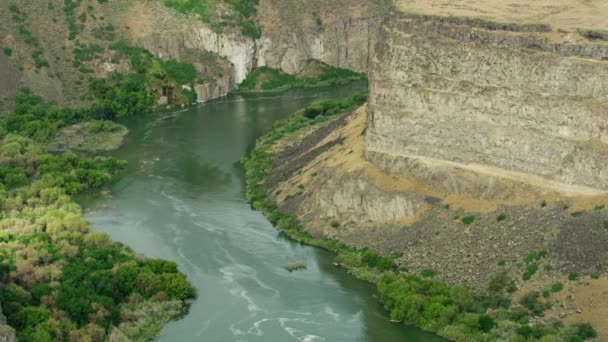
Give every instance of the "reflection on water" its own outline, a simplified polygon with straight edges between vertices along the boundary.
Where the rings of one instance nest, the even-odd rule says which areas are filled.
[[[271,127],[273,122],[319,98],[346,96],[365,89],[364,83],[334,89],[296,90],[279,95],[246,97],[232,96],[184,111],[160,113],[128,123],[131,129],[126,145],[111,155],[129,161],[128,166],[119,179],[111,185],[112,196],[102,198],[92,194],[80,200],[87,209],[86,216],[96,228],[150,256],[175,260],[198,289],[198,297],[185,317],[166,326],[158,341],[432,341],[440,339],[417,330],[389,322],[386,313],[376,299],[371,285],[354,278],[332,264],[332,256],[325,251],[295,243],[282,237],[260,213],[252,210],[245,200],[242,170],[238,165],[239,158],[253,147],[257,138]],[[289,273],[283,267],[290,261],[306,261],[307,271]]]

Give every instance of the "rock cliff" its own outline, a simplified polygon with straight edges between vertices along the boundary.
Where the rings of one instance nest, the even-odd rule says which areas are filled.
[[[569,42],[577,33],[555,32],[545,25],[511,25],[496,29],[496,24],[484,21],[395,13],[388,17],[381,30],[370,71],[369,125],[366,136],[368,151],[377,156],[401,157],[410,161],[431,160],[438,162],[449,162],[462,168],[483,165],[507,171],[534,175],[558,182],[608,190],[608,50],[608,41],[592,41]],[[476,172],[484,172],[483,167],[477,167]]]
[[[134,1],[125,3],[84,0],[74,3],[72,11],[63,11],[69,4],[59,0],[52,0],[45,4],[32,0],[15,0],[13,8],[8,2],[0,6],[0,46],[6,53],[0,53],[0,75],[5,82],[0,83],[0,98],[9,105],[19,88],[29,87],[36,93],[60,103],[83,105],[81,89],[83,82],[82,70],[74,66],[75,51],[98,46],[106,47],[117,41],[122,40],[144,47],[161,59],[171,59],[192,63],[198,71],[195,88],[200,102],[225,95],[236,87],[257,66],[267,66],[293,74],[302,71],[312,58],[330,65],[360,71],[367,71],[369,51],[375,44],[374,39],[382,18],[390,4],[390,0],[335,0],[331,1],[279,0],[260,0],[255,24],[262,30],[261,38],[255,39],[243,34],[239,27],[231,25],[218,28],[191,14],[181,14],[166,6],[163,0]],[[94,76],[102,77],[113,71],[128,72],[130,65],[115,63],[110,53],[101,53],[84,63],[85,67],[91,69]],[[35,60],[29,56],[38,53],[49,66],[36,66]],[[76,38],[70,36],[75,32],[68,31],[70,27],[77,28]],[[108,28],[111,33],[105,36],[99,33]]]
[[[370,92],[368,106],[317,130],[281,143],[276,157],[274,174],[265,185],[282,212],[297,215],[315,237],[330,236],[355,247],[376,249],[386,255],[399,255],[398,263],[413,272],[437,271],[436,277],[451,284],[465,284],[484,292],[493,276],[503,271],[515,278],[520,291],[540,290],[558,280],[571,285],[573,294],[547,316],[573,321],[591,321],[605,339],[608,335],[605,312],[606,303],[600,304],[585,286],[600,287],[607,280],[608,207],[608,42],[605,38],[608,8],[603,1],[503,2],[488,0],[476,2],[437,0],[432,1],[400,0],[382,23],[369,58]],[[529,283],[523,280],[522,261],[529,255],[542,250],[547,267]],[[569,282],[567,274],[586,274],[585,282]]]
[[[312,58],[333,66],[364,72],[368,70],[369,51],[375,44],[376,33],[390,2],[383,0],[365,1],[359,0],[353,1],[339,0],[335,1],[271,0],[261,0],[258,9],[258,21],[263,34],[258,40],[243,36],[238,30],[226,29],[222,32],[215,32],[207,24],[192,18],[175,18],[170,25],[156,23],[134,34],[132,38],[161,58],[183,59],[184,51],[210,52],[228,62],[220,67],[227,73],[213,75],[208,82],[196,88],[200,102],[224,95],[235,88],[255,67],[266,66],[291,74],[298,73],[304,69]],[[149,12],[145,17],[154,21],[160,19],[156,14],[167,9],[157,9],[151,12],[151,8],[139,4],[130,9],[129,18],[141,18],[134,12]],[[162,17],[162,23],[166,23],[171,16],[177,14],[173,13]],[[186,24],[179,24],[181,20],[186,20]]]

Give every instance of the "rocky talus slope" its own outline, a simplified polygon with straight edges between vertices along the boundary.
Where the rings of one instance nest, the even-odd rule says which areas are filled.
[[[596,13],[608,13],[608,8],[600,1],[525,4],[518,0],[510,1],[511,6],[487,0],[473,6],[463,1],[410,1],[400,1],[383,22],[369,60],[370,104],[348,117],[293,141],[284,142],[277,157],[275,174],[266,185],[283,212],[297,215],[315,237],[331,236],[358,248],[368,247],[388,255],[398,255],[399,264],[414,272],[434,270],[440,280],[453,284],[465,284],[484,292],[494,274],[505,271],[516,280],[520,293],[532,290],[542,291],[553,282],[566,283],[566,294],[549,298],[554,308],[545,316],[592,323],[604,338],[608,338],[606,287],[608,267],[608,191],[608,42],[605,35],[608,23]],[[526,279],[526,257],[541,251],[543,267],[530,279]]]

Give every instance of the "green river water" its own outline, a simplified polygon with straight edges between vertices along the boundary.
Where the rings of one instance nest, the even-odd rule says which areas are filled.
[[[340,87],[294,90],[275,95],[240,96],[234,95],[186,110],[152,114],[129,123],[130,133],[124,146],[110,155],[129,161],[127,168],[109,187],[112,193],[108,196],[86,195],[80,200],[86,210],[86,217],[96,229],[148,256],[174,260],[198,290],[198,295],[187,315],[166,325],[157,341],[328,341],[442,341],[437,337],[404,325],[389,322],[388,315],[374,295],[374,286],[356,279],[332,264],[332,255],[326,251],[292,242],[284,237],[258,212],[251,209],[245,198],[243,173],[238,160],[254,147],[256,138],[268,131],[274,121],[285,118],[296,110],[319,98],[347,96],[365,90],[366,84],[360,82]],[[289,273],[283,267],[290,261],[305,261],[308,267],[305,271]]]

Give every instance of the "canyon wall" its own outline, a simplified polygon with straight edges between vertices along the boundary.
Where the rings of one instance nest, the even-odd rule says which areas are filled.
[[[420,162],[446,164],[483,173],[523,174],[541,177],[546,180],[604,190],[608,189],[608,42],[601,40],[587,40],[576,31],[555,31],[543,23],[534,25],[502,24],[482,20],[402,13],[394,9],[382,25],[370,69],[370,99],[368,109],[368,128],[366,132],[366,150],[370,159],[394,173],[404,172],[413,163]]]
[[[34,0],[14,0],[19,16],[12,13],[8,2],[0,6],[0,48],[7,52],[0,53],[0,76],[5,82],[0,83],[0,101],[10,107],[18,89],[28,87],[41,96],[59,103],[75,106],[85,105],[86,101],[82,95],[83,74],[73,61],[77,58],[73,51],[93,46],[101,46],[106,50],[83,63],[86,68],[93,70],[88,76],[107,77],[112,71],[129,72],[129,63],[117,64],[107,47],[118,41],[123,40],[145,48],[161,59],[171,59],[192,63],[197,70],[195,90],[201,102],[225,95],[235,89],[255,67],[266,66],[294,74],[303,70],[312,58],[334,66],[365,72],[368,68],[369,49],[375,45],[374,37],[384,15],[391,4],[391,0],[261,0],[257,10],[256,24],[262,33],[260,39],[254,39],[242,33],[236,22],[223,27],[215,27],[193,14],[182,14],[166,6],[163,0],[145,0],[126,2],[99,2],[95,0],[81,0],[76,7],[76,12],[86,12],[91,19],[79,22],[78,34],[68,39],[70,34],[68,22],[73,19],[63,9],[67,3],[57,0],[42,4]],[[31,55],[35,52],[47,62],[49,66],[37,66]],[[103,27],[111,27],[111,38],[103,37],[98,34]]]
[[[245,36],[235,27],[227,27],[221,32],[214,31],[206,24],[194,17],[179,14],[165,7],[162,2],[136,3],[127,10],[116,14],[121,16],[131,29],[128,33],[132,39],[160,58],[181,60],[192,62],[197,69],[208,76],[204,83],[195,87],[200,102],[225,95],[241,83],[255,67],[267,66],[293,75],[303,70],[312,58],[333,66],[367,72],[369,51],[375,44],[376,33],[391,2],[384,0],[365,1],[361,0],[310,1],[298,0],[261,0],[258,9],[257,21],[262,31],[262,37],[255,39]]]

